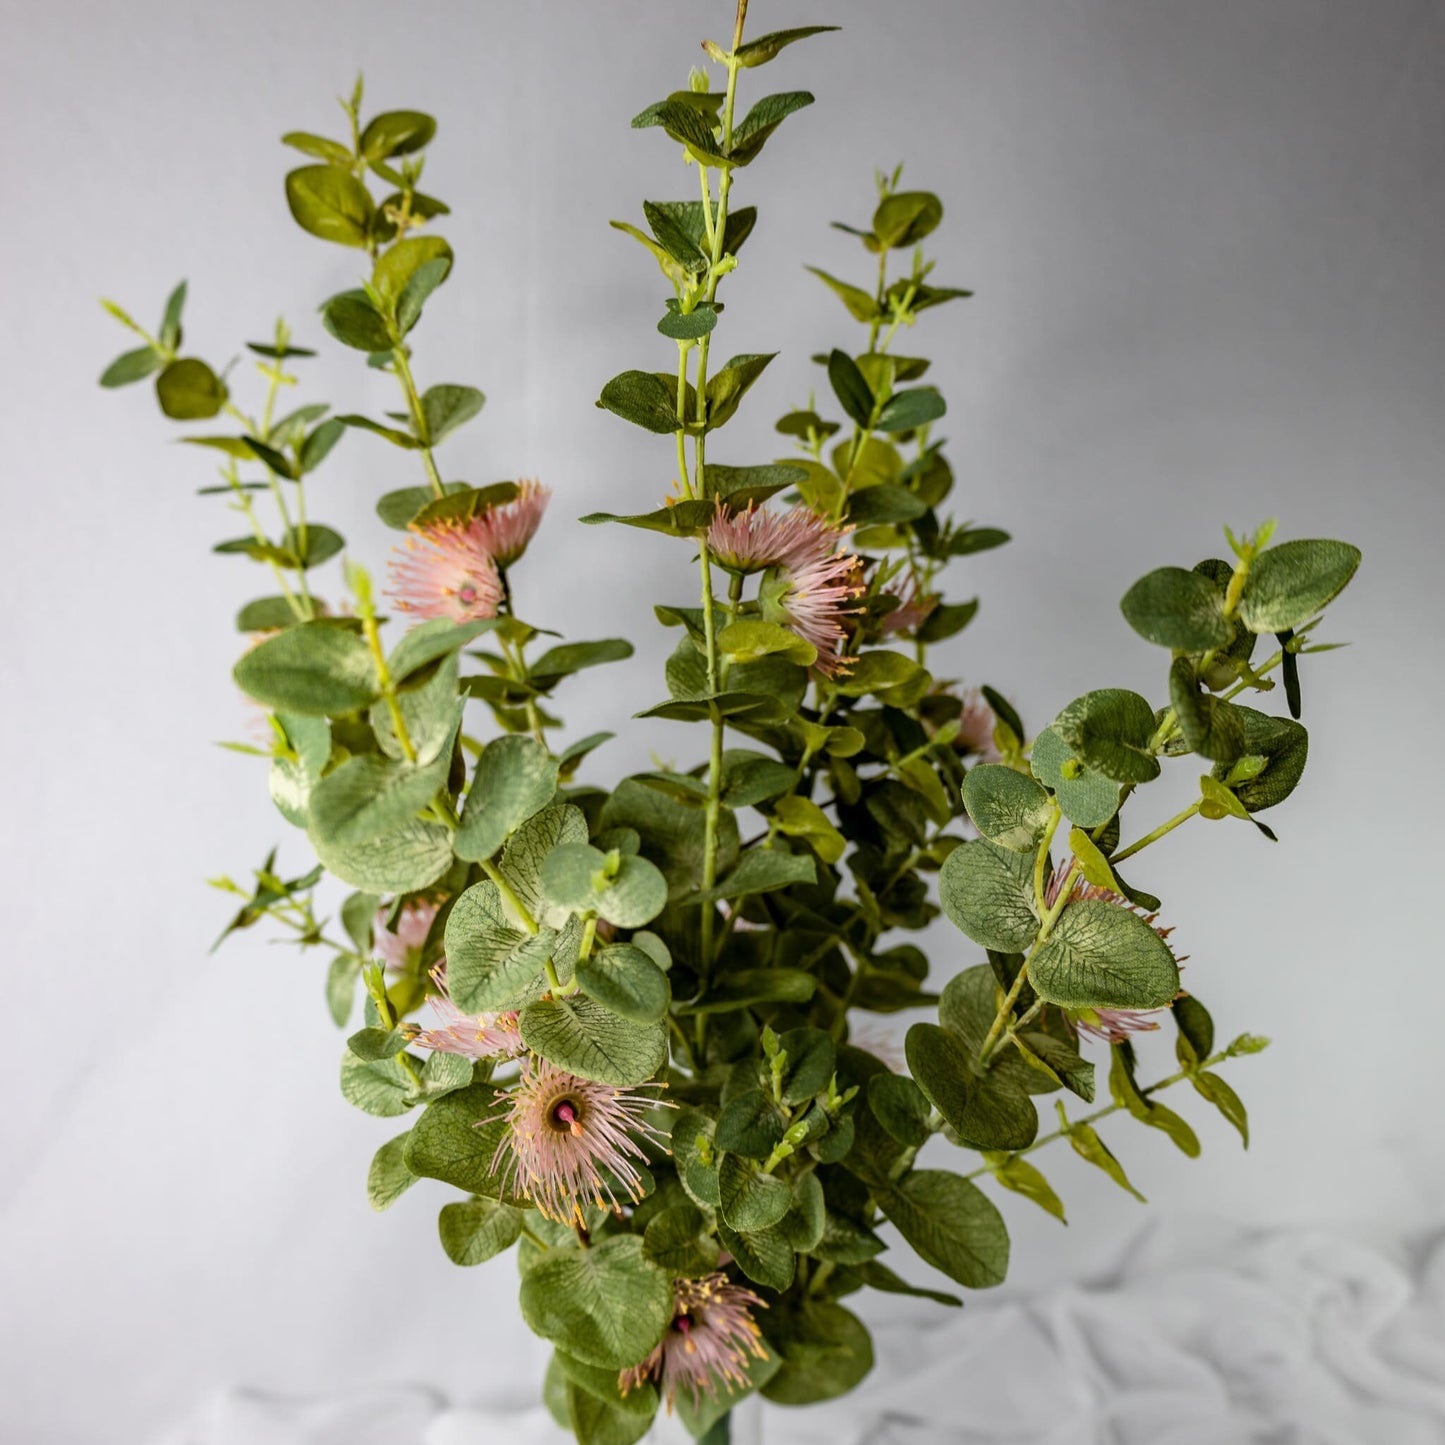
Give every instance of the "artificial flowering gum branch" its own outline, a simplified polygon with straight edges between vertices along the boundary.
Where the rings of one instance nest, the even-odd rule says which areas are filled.
[[[971,293],[935,283],[922,246],[944,219],[940,199],[880,173],[872,217],[849,231],[871,260],[861,284],[812,268],[867,336],[820,358],[824,396],[781,417],[782,459],[722,462],[713,443],[776,359],[760,350],[714,362],[712,339],[758,213],[732,195],[808,92],[750,95],[755,71],[832,27],[810,26],[746,39],[740,4],[730,46],[704,43],[722,86],[702,70],[633,120],[670,140],[678,193],[613,226],[642,245],[665,282],[656,328],[597,404],[653,437],[676,471],[665,496],[617,491],[620,511],[583,518],[669,578],[696,562],[701,595],[656,606],[677,640],[665,667],[666,696],[639,714],[706,730],[703,762],[598,784],[591,756],[610,733],[561,742],[553,695],[578,671],[627,659],[626,640],[556,641],[525,619],[528,549],[544,548],[549,489],[534,481],[446,482],[447,440],[483,409],[475,386],[425,380],[416,328],[443,307],[453,259],[442,202],[421,186],[434,120],[409,109],[363,117],[361,85],[343,102],[347,135],[286,134],[306,159],[284,181],[291,216],[312,236],[362,252],[358,285],[321,305],[324,330],[396,380],[402,410],[377,418],[308,403],[277,417],[277,399],[307,356],[284,324],[255,344],[261,405],[247,413],[221,372],[182,349],[183,285],[153,335],[110,306],[143,343],[106,369],[107,387],[149,379],[172,421],[231,423],[182,438],[221,458],[220,486],[246,531],[216,548],[262,565],[276,589],[241,609],[238,684],[267,714],[266,759],[273,802],[315,851],[316,867],[288,878],[270,854],[241,898],[227,933],[267,919],[329,955],[326,998],[339,1026],[364,1002],[341,1061],[342,1094],[364,1112],[408,1123],[372,1160],[367,1191],[382,1210],[423,1177],[463,1191],[439,1215],[443,1248],[465,1266],[518,1247],[523,1319],[556,1347],[544,1395],[579,1441],[637,1441],[664,1405],[714,1445],[746,1393],[797,1406],[851,1390],[873,1365],[868,1330],[842,1300],[864,1287],[957,1302],[882,1265],[886,1220],[928,1265],[967,1290],[999,1284],[1008,1266],[1008,1231],[980,1179],[1063,1216],[1063,1202],[1027,1155],[1060,1138],[1127,1190],[1133,1186],[1093,1124],[1123,1112],[1197,1155],[1198,1135],[1155,1096],[1185,1080],[1247,1137],[1246,1110],[1215,1065],[1264,1045],[1250,1034],[1216,1049],[1212,1018],[1194,993],[1218,961],[1196,958],[1187,980],[1131,860],[1195,817],[1241,844],[1272,833],[1257,815],[1287,799],[1305,768],[1299,660],[1360,559],[1348,543],[1228,534],[1232,557],[1148,572],[1122,599],[1128,624],[1169,655],[1156,700],[1106,686],[1031,731],[1001,693],[937,677],[931,659],[973,620],[978,603],[947,600],[949,565],[1010,540],[944,510],[954,482],[927,360],[894,349],[926,312]],[[308,478],[352,432],[349,446],[388,444],[419,465],[376,509],[399,534],[385,573],[390,622],[354,559],[326,602],[313,584],[346,543],[308,511]],[[942,914],[983,951],[935,993],[917,934]],[[1169,765],[1195,769],[1199,796],[1181,814],[1150,828],[1144,789]],[[1038,1095],[1096,1097],[1096,1065],[1106,1058],[1112,1103],[1040,1137]],[[1180,1070],[1151,1086],[1136,1083],[1133,1038],[1172,1022]],[[912,1013],[902,1060],[853,1033],[857,1014]],[[337,935],[316,910],[327,874],[346,886]],[[1235,701],[1273,690],[1279,674],[1289,717]],[[1144,807],[1146,832],[1122,846],[1123,822]],[[1279,649],[1254,666],[1261,636]]]

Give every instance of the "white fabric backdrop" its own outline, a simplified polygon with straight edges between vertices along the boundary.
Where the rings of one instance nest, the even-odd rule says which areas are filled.
[[[148,1441],[218,1389],[239,1385],[301,1397],[414,1380],[458,1403],[529,1407],[545,1352],[517,1323],[510,1267],[456,1271],[436,1247],[431,1214],[446,1192],[419,1187],[383,1219],[366,1210],[363,1171],[388,1130],[341,1103],[317,966],[250,935],[207,957],[225,907],[199,879],[248,867],[282,833],[253,767],[210,746],[248,726],[224,667],[233,609],[257,590],[246,565],[207,555],[231,523],[190,493],[209,476],[139,398],[97,393],[91,379],[125,340],[92,302],[103,291],[150,315],[180,274],[192,281],[188,329],[202,353],[224,357],[283,309],[320,350],[304,392],[375,414],[393,401],[319,332],[315,301],[355,280],[356,259],[295,232],[281,204],[282,129],[333,125],[332,95],[363,65],[375,106],[426,104],[442,121],[429,172],[454,205],[450,315],[417,333],[421,380],[475,381],[491,398],[482,420],[452,443],[452,472],[480,481],[537,471],[558,490],[545,546],[522,579],[527,614],[574,637],[631,631],[647,643],[633,662],[579,682],[565,699],[573,736],[625,721],[624,694],[653,698],[662,648],[650,602],[688,599],[693,575],[658,542],[600,536],[570,518],[652,504],[667,480],[666,452],[591,406],[609,374],[659,360],[650,265],[605,223],[684,182],[669,145],[626,120],[685,75],[701,34],[725,32],[727,0],[501,3],[257,0],[247,6],[0,0],[0,105],[10,225],[0,229],[6,416],[4,818],[9,1026],[0,1061],[0,1437],[29,1445]],[[840,309],[799,263],[851,273],[862,256],[825,221],[867,215],[872,167],[907,159],[909,180],[945,195],[938,280],[977,287],[978,298],[924,318],[918,344],[938,358],[963,514],[1013,529],[1015,543],[959,568],[958,594],[984,596],[980,620],[942,655],[947,671],[1004,686],[1034,723],[1085,688],[1111,683],[1158,692],[1161,661],[1118,618],[1117,596],[1145,568],[1216,552],[1221,521],[1358,540],[1367,560],[1331,631],[1357,643],[1306,672],[1312,755],[1304,789],[1276,815],[1280,846],[1199,824],[1150,854],[1140,882],[1165,896],[1197,989],[1227,1035],[1249,1028],[1280,1042],[1230,1073],[1254,1113],[1252,1153],[1190,1102],[1207,1157],[1189,1164],[1162,1137],[1125,1135],[1119,1152],[1168,1227],[1202,1215],[1282,1228],[1362,1221],[1388,1239],[1440,1227],[1445,1170],[1435,1089],[1445,986],[1436,956],[1440,585],[1445,287],[1440,255],[1445,13],[1433,0],[1282,0],[1165,7],[1143,0],[754,1],[757,27],[838,20],[847,28],[779,59],[767,86],[817,92],[738,186],[763,216],[727,298],[730,345],[785,350],[730,431],[725,461],[777,455],[769,421],[816,381],[806,354],[848,334]],[[1012,1199],[1013,1291],[1089,1275],[1124,1256],[1143,1215],[1102,1177],[1063,1157],[1045,1163],[1071,1210],[1069,1231]],[[387,541],[370,504],[400,478],[386,446],[351,436],[318,485],[317,510],[374,558]],[[687,732],[659,724],[609,746],[600,770],[690,755]],[[942,932],[941,970],[974,961]]]

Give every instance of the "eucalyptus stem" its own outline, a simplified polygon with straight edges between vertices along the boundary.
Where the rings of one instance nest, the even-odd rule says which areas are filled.
[[[1132,856],[1159,839],[1197,814],[1202,804],[1202,797],[1176,815],[1112,856],[1111,863],[1118,863]]]
[[[363,630],[372,658],[381,692],[386,703],[398,743],[407,761],[415,763],[418,753],[412,741],[382,647],[369,581],[358,599],[358,609],[363,625]]]
[[[445,496],[445,490],[433,454],[429,434],[421,401],[409,363],[404,345],[399,339],[391,351],[397,377],[401,383],[412,419],[421,456],[434,497],[439,499]]]
[[[235,494],[237,509],[241,511],[250,525],[256,541],[263,547],[270,547],[270,542],[256,515],[249,497],[242,486],[234,460],[230,460],[223,470],[222,475]],[[282,595],[298,620],[308,620],[315,610],[307,606],[292,590],[286,581],[283,572],[273,558],[267,558],[268,564]]]
[[[1067,1135],[1080,1126],[1089,1125],[1127,1108],[1124,1103],[1114,1102],[1088,1115],[1070,1122],[1067,1126],[1039,1138],[1026,1147],[1010,1152],[1011,1158],[1029,1154]],[[1147,1098],[1184,1080],[1192,1075],[1219,1064],[1230,1056],[1227,1051],[1221,1051],[1207,1058],[1191,1069],[1183,1069],[1138,1091],[1142,1096]],[[963,1177],[972,1180],[994,1172],[986,1165]]]
[[[516,914],[528,934],[535,935],[539,930],[538,923],[503,872],[490,860],[484,860],[480,865],[488,878],[496,885],[503,900]],[[549,981],[556,986],[556,977],[550,958],[547,963]]]

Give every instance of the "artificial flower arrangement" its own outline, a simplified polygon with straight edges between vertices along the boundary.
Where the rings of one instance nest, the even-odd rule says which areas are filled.
[[[844,1301],[864,1288],[960,1302],[883,1262],[885,1221],[924,1263],[967,1291],[1003,1281],[1010,1241],[990,1189],[1015,1192],[1062,1220],[1065,1207],[1034,1160],[1060,1140],[1132,1193],[1126,1171],[1095,1125],[1126,1114],[1196,1156],[1194,1129],[1159,1096],[1184,1083],[1248,1137],[1246,1109],[1216,1066],[1266,1044],[1248,1033],[1222,1047],[1195,989],[1214,965],[1197,959],[1187,979],[1132,859],[1195,816],[1274,837],[1258,815],[1289,797],[1306,765],[1299,671],[1321,613],[1353,576],[1360,553],[1345,542],[1228,535],[1233,557],[1150,571],[1122,599],[1127,623],[1169,655],[1157,702],[1118,687],[1088,692],[1032,731],[1000,693],[936,678],[929,652],[965,629],[978,606],[943,596],[947,565],[1009,539],[944,512],[954,479],[936,428],[946,408],[922,358],[893,348],[923,314],[971,293],[935,283],[921,245],[943,219],[940,199],[881,174],[871,220],[854,228],[872,273],[860,285],[814,270],[867,336],[817,357],[830,399],[779,420],[790,454],[754,465],[719,459],[720,433],[776,358],[753,352],[714,362],[720,298],[758,218],[732,191],[808,92],[771,93],[740,110],[738,92],[787,47],[834,27],[811,26],[745,39],[741,0],[730,45],[703,42],[723,88],[701,71],[632,121],[667,138],[692,198],[642,203],[640,225],[614,220],[665,277],[660,320],[597,404],[656,438],[657,463],[675,467],[671,494],[626,496],[634,512],[581,519],[625,538],[678,582],[695,566],[699,595],[654,609],[676,636],[661,700],[637,715],[700,727],[705,760],[598,785],[592,757],[610,733],[561,742],[553,697],[577,671],[630,657],[625,640],[563,642],[526,621],[525,559],[552,495],[535,481],[447,482],[440,447],[484,405],[472,385],[416,382],[416,334],[453,269],[443,203],[420,186],[434,120],[411,110],[362,117],[360,84],[346,102],[347,136],[285,135],[308,161],[285,176],[288,207],[305,232],[364,253],[363,283],[321,305],[324,330],[396,380],[402,406],[380,419],[310,404],[276,415],[302,350],[284,324],[252,350],[264,389],[258,411],[244,411],[224,373],[181,350],[182,284],[153,336],[110,307],[144,341],[104,372],[107,387],[152,377],[162,413],[176,421],[233,423],[182,440],[220,454],[220,485],[247,532],[215,548],[270,570],[276,591],[242,608],[236,681],[266,716],[271,797],[314,850],[317,865],[291,878],[263,862],[226,932],[269,920],[330,957],[325,993],[338,1026],[365,1010],[341,1057],[341,1093],[365,1113],[408,1122],[372,1159],[367,1190],[379,1211],[424,1177],[462,1191],[439,1212],[441,1246],[461,1266],[517,1248],[522,1318],[555,1348],[542,1390],[555,1417],[587,1445],[629,1445],[666,1406],[701,1440],[727,1441],[731,1407],[754,1390],[778,1405],[804,1405],[852,1390],[873,1364],[868,1331]],[[321,597],[317,574],[346,544],[307,512],[307,480],[352,430],[414,459],[417,480],[376,505],[401,536],[381,589],[354,559]],[[940,980],[915,942],[940,912],[980,948],[979,962]],[[1200,779],[1189,807],[1155,823],[1141,792],[1174,759]],[[1178,1071],[1140,1083],[1131,1036],[1169,1025]],[[858,1015],[916,1012],[901,1060],[854,1033]],[[327,874],[347,886],[336,934],[316,898]],[[1289,717],[1245,705],[1281,680]],[[1036,1101],[1049,1094],[1058,1125],[1043,1131]]]

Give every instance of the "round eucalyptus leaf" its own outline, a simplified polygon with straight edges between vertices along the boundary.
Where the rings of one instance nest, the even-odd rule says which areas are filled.
[[[173,420],[188,421],[208,419],[217,415],[226,403],[229,393],[225,384],[205,362],[196,358],[182,358],[169,363],[157,376],[155,385],[158,402],[164,414]]]
[[[936,1170],[914,1170],[878,1199],[883,1211],[921,1258],[967,1288],[984,1288],[1002,1283],[1008,1269],[1009,1243],[1006,1227],[995,1206],[971,1183],[954,1174]]]
[[[328,163],[302,167],[289,173],[285,182],[286,198],[293,217],[302,228],[322,239],[345,245],[361,247],[366,245],[375,210],[374,204],[365,186],[345,169]]]
[[[766,1229],[778,1223],[792,1206],[792,1192],[787,1182],[776,1175],[763,1173],[758,1161],[730,1153],[722,1155],[718,1174],[721,1213],[732,1229],[744,1232]]]
[[[1047,794],[1037,781],[1001,764],[980,764],[970,769],[964,780],[963,801],[970,818],[983,837],[1009,850],[1033,852],[1049,821],[1049,802]]]
[[[1234,794],[1251,814],[1284,802],[1300,781],[1308,756],[1308,732],[1302,725],[1290,719],[1272,716],[1247,707],[1235,706],[1244,724],[1244,743],[1242,755],[1234,764],[1218,763],[1213,770],[1213,777],[1222,781],[1241,766],[1250,765],[1251,776],[1231,784]]]
[[[1163,567],[1144,576],[1129,589],[1120,604],[1125,620],[1146,640],[1177,651],[1198,652],[1225,647],[1231,639],[1231,627],[1223,612],[1223,596],[1208,576],[1176,567]]]
[[[654,1349],[673,1313],[673,1285],[670,1275],[645,1257],[641,1235],[627,1234],[609,1237],[585,1249],[560,1249],[548,1252],[528,1271],[521,1284],[520,1302],[524,1320],[536,1333],[559,1344],[572,1357],[603,1369],[621,1370],[640,1361]]]
[[[1010,851],[983,839],[964,843],[949,854],[939,873],[939,898],[947,918],[978,944],[1004,953],[1025,949],[1033,940],[1040,924],[1035,910],[1032,884],[1033,858]]]
[[[1031,769],[1035,777],[1054,794],[1064,815],[1072,822],[1083,828],[1092,829],[1107,823],[1118,810],[1120,787],[1118,783],[1086,765],[1052,727],[1037,735],[1031,755]]]
[[[646,1024],[657,1023],[665,1017],[670,999],[670,991],[666,977],[643,950],[627,942],[604,947],[592,957],[577,963],[575,973],[576,982],[584,993],[623,1018]]]
[[[1286,542],[1265,551],[1253,561],[1241,594],[1239,614],[1246,627],[1257,633],[1277,633],[1298,627],[1325,607],[1349,583],[1361,560],[1361,551],[1353,545],[1333,540],[1312,539]]]
[[[1143,918],[1124,906],[1100,900],[1083,900],[1066,905],[1049,936],[1040,946],[1029,963],[1029,979],[1036,993],[1046,1001],[1068,1008],[1154,1009],[1169,1005],[1179,990],[1178,966],[1167,944]]]
[[[1128,690],[1110,688],[1085,693],[1063,709],[1051,726],[1083,763],[1117,783],[1146,783],[1159,775],[1160,766],[1150,747],[1155,729],[1155,712],[1145,698]]]
[[[527,1005],[518,1018],[522,1040],[531,1050],[552,1063],[580,1077],[620,1087],[636,1086],[652,1077],[667,1058],[667,1033],[661,1025],[644,1025],[625,1019],[588,997],[573,997],[544,999]]]

